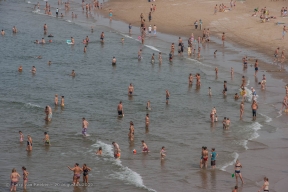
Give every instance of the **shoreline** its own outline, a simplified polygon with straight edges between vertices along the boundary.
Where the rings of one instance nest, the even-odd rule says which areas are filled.
[[[178,3],[180,8],[181,9],[186,7],[180,6],[181,2],[183,5],[192,4],[194,5],[188,8],[194,13],[205,19],[202,19],[204,23],[202,28],[210,28],[211,37],[221,42],[222,31],[225,32],[227,43],[241,47],[243,51],[243,58],[246,54],[250,58],[248,62],[249,65],[254,63],[256,57],[251,55],[250,51],[257,52],[260,54],[258,60],[262,61],[259,65],[259,69],[271,73],[273,78],[282,79],[286,84],[288,82],[287,58],[279,69],[279,64],[272,64],[273,56],[275,49],[279,46],[280,48],[279,57],[281,54],[282,49],[288,50],[288,43],[287,36],[284,40],[281,45],[275,46],[274,42],[278,43],[281,38],[282,28],[278,28],[276,38],[269,38],[265,41],[257,39],[252,39],[256,36],[262,36],[262,33],[253,33],[253,36],[249,36],[250,28],[254,27],[257,30],[264,30],[266,26],[270,30],[271,25],[274,26],[274,20],[270,21],[270,23],[257,23],[256,18],[249,15],[253,13],[252,9],[248,11],[247,7],[252,7],[260,4],[260,0],[255,2],[248,0],[243,3],[237,1],[236,5],[236,9],[226,13],[218,13],[213,20],[213,7],[215,3],[222,3],[221,1],[213,2],[213,4],[209,1],[200,3],[196,1],[191,2],[187,0],[183,0]],[[159,32],[175,36],[184,36],[184,43],[186,47],[185,39],[193,33],[195,38],[202,35],[202,30],[195,30],[193,24],[194,20],[191,20],[190,25],[187,25],[187,20],[177,23],[179,21],[184,20],[177,14],[176,3],[174,7],[168,6],[174,1],[169,1],[169,3],[165,3],[161,0],[149,3],[147,2],[131,2],[131,0],[111,0],[103,4],[103,9],[100,11],[103,16],[108,18],[109,9],[113,9],[113,20],[122,21],[127,24],[127,34],[128,32],[128,26],[130,22],[134,28],[140,27],[140,13],[143,12],[145,18],[151,4],[160,5],[152,15],[151,26],[155,23]],[[232,20],[238,17],[239,14],[243,14],[241,20],[247,21],[247,18],[250,18],[249,22],[239,22],[239,24],[235,26],[242,30],[242,28],[246,27],[248,31],[244,31],[245,38],[242,38],[237,29],[232,30],[228,29],[227,24],[220,23],[222,27],[215,27],[214,24],[222,20],[226,21],[228,16]],[[273,10],[271,14],[276,14],[274,7],[278,5],[281,9],[281,3],[271,2],[266,0],[266,4],[272,6]],[[209,8],[208,16],[199,10],[203,4],[205,5],[201,8]],[[165,13],[164,8],[167,8],[175,18],[174,20]],[[280,18],[279,21],[287,20],[288,25],[288,17],[286,18]],[[133,7],[133,11],[128,11],[130,6]],[[174,39],[170,41],[175,43],[178,39]],[[247,26],[241,27],[243,24],[247,23]],[[163,6],[163,10],[160,11],[160,6]],[[167,18],[167,20],[160,19],[162,17]],[[150,24],[146,19],[146,25]],[[225,5],[229,4],[228,0]],[[274,33],[275,29],[270,32]],[[242,64],[241,60],[238,61]],[[229,14],[233,12],[233,15]],[[185,14],[182,15],[186,17]],[[226,29],[226,31],[221,29]]]

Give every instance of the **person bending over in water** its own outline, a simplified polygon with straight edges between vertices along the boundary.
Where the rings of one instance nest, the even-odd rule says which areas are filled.
[[[142,142],[142,152],[149,152],[149,150],[147,144],[143,141],[145,140],[140,141]]]
[[[120,148],[118,144],[114,142],[112,142],[112,144],[114,147],[114,157],[115,159],[119,159],[121,155],[121,153],[119,152],[121,152]]]

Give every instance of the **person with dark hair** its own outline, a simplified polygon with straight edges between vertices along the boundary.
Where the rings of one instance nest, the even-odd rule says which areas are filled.
[[[26,190],[26,188],[28,180],[28,176],[29,172],[25,169],[27,168],[23,166],[22,168],[23,174],[23,189]]]
[[[88,172],[91,171],[91,168],[87,167],[87,165],[85,164],[83,164],[83,169],[82,167],[83,173],[83,183],[86,183],[87,185],[88,181]]]
[[[82,168],[80,168],[78,163],[75,163],[74,168],[71,168],[68,166],[69,169],[74,172],[73,179],[73,183],[74,185],[79,184],[79,180],[80,178],[81,172],[83,172]]]

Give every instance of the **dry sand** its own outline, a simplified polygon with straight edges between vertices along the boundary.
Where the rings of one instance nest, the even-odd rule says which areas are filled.
[[[157,0],[148,4],[148,0],[111,0],[104,4],[103,11],[108,12],[111,8],[113,11],[113,19],[121,20],[127,23],[131,23],[134,27],[134,32],[136,26],[140,28],[140,13],[143,13],[146,21],[146,26],[156,24],[157,30],[164,33],[188,37],[194,32],[194,37],[202,36],[202,31],[198,29],[194,30],[194,24],[195,20],[203,19],[203,28],[209,28],[212,36],[220,37],[224,31],[226,35],[226,40],[243,46],[249,49],[257,51],[271,57],[271,63],[273,60],[273,55],[276,48],[280,46],[280,52],[283,49],[288,49],[288,34],[282,41],[282,33],[283,25],[276,25],[276,21],[288,24],[288,17],[284,18],[280,17],[280,11],[283,6],[288,6],[288,1],[284,0],[275,1],[267,0],[258,0],[236,1],[236,6],[231,11],[223,12],[218,12],[214,16],[214,6],[223,2],[225,6],[230,7],[230,0],[217,1],[205,0]],[[265,7],[269,10],[270,16],[276,16],[278,19],[271,19],[270,22],[260,23],[259,12],[257,17],[252,17],[253,11],[257,7],[260,9]],[[283,79],[288,84],[287,73],[279,72],[279,68],[274,65],[260,64],[259,68],[264,71],[273,70],[272,76]],[[156,4],[157,9],[152,14],[152,20],[149,24],[148,17],[151,4]],[[171,41],[177,41],[177,39]]]

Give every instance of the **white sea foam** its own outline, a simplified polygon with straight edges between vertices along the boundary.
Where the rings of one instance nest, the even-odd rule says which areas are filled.
[[[252,140],[258,138],[259,137],[259,133],[258,135],[257,130],[261,129],[262,125],[260,123],[256,122],[255,122],[249,126],[247,127],[254,130],[254,132],[248,140]]]
[[[250,84],[250,80],[247,80],[247,82],[246,86],[249,86]]]
[[[144,45],[147,47],[155,51],[160,52],[160,50],[158,50],[158,49],[154,47],[149,45]]]
[[[29,108],[43,108],[41,106],[34,104],[30,103],[26,103],[25,105],[24,103],[24,107]]]
[[[136,172],[127,167],[122,165],[120,159],[116,159],[114,158],[113,149],[112,145],[107,144],[101,141],[97,141],[96,143],[92,145],[94,147],[99,148],[97,147],[102,147],[102,156],[105,157],[104,160],[113,162],[111,163],[115,165],[120,169],[118,171],[111,174],[110,173],[110,177],[124,181],[126,183],[134,185],[140,188],[142,188],[152,192],[157,192],[153,189],[148,188],[143,184],[143,180],[141,176]]]
[[[195,59],[189,58],[185,58],[188,60],[190,60],[196,63],[197,64],[208,67],[212,68],[213,66],[208,65],[201,62]]]
[[[269,116],[259,113],[261,116],[265,117],[265,122],[267,122],[267,123],[272,121],[272,117],[271,119]]]
[[[225,171],[227,170],[225,169],[229,166],[233,165],[236,161],[238,159],[239,155],[239,154],[235,152],[232,154],[233,160],[233,161],[226,163],[220,168],[220,170]]]

